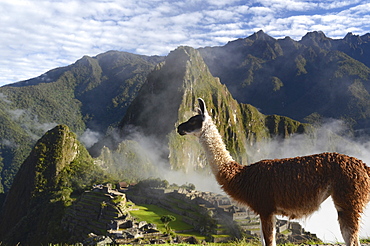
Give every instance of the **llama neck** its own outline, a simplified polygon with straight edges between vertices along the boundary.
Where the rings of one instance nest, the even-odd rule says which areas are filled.
[[[200,136],[200,141],[204,148],[207,156],[208,161],[214,174],[217,176],[222,169],[224,165],[228,165],[230,163],[234,161],[230,154],[227,150],[221,136],[216,127],[210,118],[204,121],[201,135]]]

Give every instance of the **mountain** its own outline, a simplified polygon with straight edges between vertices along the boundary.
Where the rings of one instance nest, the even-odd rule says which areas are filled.
[[[92,159],[83,145],[76,139],[76,135],[70,131],[68,127],[64,125],[58,125],[46,133],[36,144],[29,155],[21,166],[8,193],[3,207],[0,214],[0,240],[7,245],[14,245],[18,243],[29,245],[34,245],[45,244],[53,242],[65,242],[68,238],[68,232],[64,231],[60,224],[62,218],[66,207],[70,205],[73,200],[72,196],[76,196],[76,192],[82,191],[93,184],[104,181],[105,176],[103,171],[95,165]]]
[[[0,87],[0,153],[3,160],[0,159],[0,169],[1,175],[0,192],[9,190],[12,181],[19,167],[30,151],[35,142],[48,130],[58,124],[66,124],[80,136],[88,129],[87,133],[105,134],[108,128],[118,124],[130,104],[145,81],[148,74],[158,62],[163,61],[162,57],[152,56],[154,57],[136,55],[124,52],[111,51],[92,57],[85,56],[72,65],[54,69],[36,78]]]
[[[36,78],[0,87],[0,193],[7,193],[0,215],[0,237],[4,244],[35,244],[67,241],[71,234],[63,229],[60,222],[66,209],[80,193],[92,184],[102,182],[112,176],[116,179],[137,181],[144,178],[167,175],[169,170],[195,171],[199,173],[208,173],[205,156],[196,138],[185,138],[176,133],[176,126],[193,115],[199,97],[203,98],[232,156],[245,165],[253,161],[251,151],[259,149],[259,143],[274,138],[288,138],[295,133],[312,135],[309,141],[314,143],[315,131],[312,125],[324,118],[343,119],[356,130],[369,128],[370,105],[369,86],[370,73],[369,62],[369,34],[357,36],[350,33],[343,39],[334,40],[327,37],[321,32],[308,33],[299,42],[289,38],[275,39],[260,31],[244,39],[233,40],[224,46],[196,49],[189,47],[180,47],[163,57],[140,56],[123,52],[111,51],[92,57],[85,56],[69,66],[54,69]],[[340,138],[330,136],[333,143]]]
[[[316,115],[326,118],[344,119],[352,123],[355,129],[369,128],[370,110],[370,34],[358,36],[348,33],[344,39],[332,39],[327,37],[321,32],[314,32],[308,33],[299,41],[295,41],[288,37],[281,39],[275,39],[260,31],[246,38],[233,41],[221,47],[207,47],[199,50],[213,75],[218,77],[229,89],[235,99],[242,103],[248,103],[258,108],[265,114],[275,114],[287,116],[300,121],[305,121]]]
[[[333,39],[326,37],[324,33],[315,31],[308,33],[302,38],[301,42],[307,46],[317,46],[324,49],[329,50],[337,50],[342,52],[346,54],[356,60],[360,61],[368,67],[370,67],[370,33],[360,36],[354,34],[350,32],[342,39]]]
[[[225,141],[228,149],[235,159],[248,164],[248,146],[258,140],[265,139],[278,135],[287,137],[294,133],[305,133],[311,130],[310,126],[285,117],[274,115],[266,116],[257,111],[252,105],[240,104],[233,98],[226,86],[222,85],[218,78],[213,77],[198,51],[190,47],[180,47],[170,53],[162,63],[158,64],[154,70],[148,75],[148,80],[143,85],[137,96],[132,102],[118,127],[118,131],[109,136],[94,146],[91,151],[104,163],[109,163],[116,173],[123,172],[121,178],[128,178],[126,173],[134,173],[133,169],[140,170],[142,174],[148,173],[149,177],[156,171],[150,169],[148,163],[157,168],[161,165],[182,170],[196,169],[200,171],[206,166],[205,156],[196,138],[185,138],[176,133],[176,126],[187,119],[193,114],[192,110],[197,104],[197,98],[202,97],[205,101],[209,110]],[[131,164],[132,160],[127,162],[122,171],[116,168],[122,165],[122,160],[127,160],[127,156],[132,156],[132,140],[142,147],[138,149],[135,156],[147,157],[142,161],[137,160]],[[117,159],[117,155],[122,157]]]
[[[81,131],[85,126],[96,131],[103,131],[113,124],[120,120],[130,102],[135,98],[137,92],[145,81],[147,75],[157,63],[164,59],[161,57],[155,56],[151,57],[136,55],[124,52],[110,51],[93,57],[85,56],[69,66],[52,70],[36,78],[13,84],[2,87],[2,92],[10,102],[17,104],[18,108],[23,108],[37,111],[39,121],[43,121],[46,117],[49,123],[55,120],[66,120],[72,113],[76,112],[78,119],[71,118],[67,123],[77,131]],[[37,103],[41,105],[44,109],[40,112],[41,108],[37,108]],[[29,93],[22,93],[26,90]]]
[[[260,31],[246,38],[231,41],[224,46],[203,48],[196,50],[189,47],[180,47],[165,57],[136,55],[124,52],[110,51],[93,57],[85,56],[69,66],[54,69],[36,78],[0,87],[0,193],[8,191],[19,168],[36,142],[46,131],[59,124],[66,124],[76,133],[94,157],[101,158],[100,151],[107,157],[105,161],[117,159],[123,155],[132,168],[132,173],[146,174],[152,172],[150,163],[160,163],[176,169],[186,169],[184,151],[196,146],[185,146],[190,142],[180,139],[174,131],[176,125],[191,115],[189,109],[194,107],[197,96],[204,97],[233,156],[244,163],[249,162],[249,146],[257,144],[259,140],[278,135],[288,137],[295,132],[307,132],[309,127],[304,122],[315,124],[322,119],[328,118],[343,119],[356,130],[367,130],[369,126],[370,105],[369,84],[369,34],[359,36],[349,33],[342,39],[330,39],[321,32],[308,33],[299,42],[289,38],[275,39]],[[145,172],[136,172],[135,161],[142,162]],[[192,152],[191,165],[204,157]],[[137,156],[144,150],[151,149],[153,153]],[[178,148],[182,152],[175,153]],[[187,148],[181,149],[182,144]]]

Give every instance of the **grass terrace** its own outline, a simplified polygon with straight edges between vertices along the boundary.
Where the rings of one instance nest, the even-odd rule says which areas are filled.
[[[182,236],[194,236],[203,241],[206,237],[193,230],[193,226],[186,223],[182,221],[182,216],[155,205],[143,204],[140,205],[136,205],[132,208],[135,210],[129,211],[131,215],[141,221],[145,221],[149,223],[153,223],[157,225],[158,230],[165,232],[166,230],[163,224],[160,219],[163,215],[171,215],[176,217],[176,221],[170,222],[169,227],[179,235]]]

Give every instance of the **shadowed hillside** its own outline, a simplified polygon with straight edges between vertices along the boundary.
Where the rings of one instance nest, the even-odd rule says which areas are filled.
[[[67,126],[63,125],[59,125],[46,133],[36,144],[30,154],[21,166],[15,178],[0,214],[0,239],[7,245],[14,245],[18,243],[29,245],[37,245],[41,243],[63,242],[68,240],[69,234],[61,227],[60,222],[64,214],[64,209],[72,203],[72,193],[77,194],[95,183],[101,182],[107,179],[102,170],[94,165],[93,161],[87,151],[78,141],[75,134],[71,132]]]
[[[137,173],[137,170],[141,170],[141,177],[160,174],[163,168],[187,171],[208,169],[203,151],[195,137],[186,139],[177,134],[176,126],[191,115],[198,97],[202,97],[206,101],[213,118],[225,140],[228,149],[235,158],[243,163],[248,164],[248,152],[249,146],[257,141],[275,136],[289,137],[292,133],[303,133],[312,131],[310,126],[288,118],[274,115],[270,116],[263,115],[251,105],[241,104],[234,100],[226,87],[220,83],[219,79],[212,76],[198,51],[190,47],[180,47],[170,53],[163,63],[159,64],[154,71],[148,75],[148,81],[144,84],[119,125],[119,129],[94,146],[90,151],[103,163],[107,164],[107,168],[114,170],[115,174],[122,173],[121,178],[128,178],[127,173]],[[133,153],[141,159],[128,159]],[[126,160],[124,166],[122,160]],[[137,145],[138,147],[128,147]]]
[[[330,39],[321,32],[312,32],[307,34],[299,41],[295,41],[288,37],[281,39],[275,39],[260,31],[246,38],[233,41],[221,47],[209,47],[199,50],[214,76],[220,77],[222,83],[226,84],[232,94],[239,102],[252,104],[266,114],[275,114],[287,116],[297,120],[302,121],[314,114],[327,118],[345,119],[352,123],[356,129],[369,128],[368,121],[370,117],[370,98],[369,94],[370,86],[370,33],[362,36],[357,36],[350,33],[343,39]]]
[[[161,160],[177,169],[187,169],[186,164],[202,163],[202,156],[197,153],[184,159],[185,148],[181,149],[184,143],[174,132],[176,124],[190,115],[197,97],[204,97],[232,155],[243,163],[248,163],[248,147],[262,140],[277,136],[287,137],[296,132],[307,132],[307,126],[299,122],[317,124],[328,118],[343,119],[355,133],[366,133],[369,128],[370,107],[369,84],[370,75],[369,64],[369,34],[358,36],[350,33],[342,39],[330,39],[321,32],[308,33],[299,42],[289,38],[275,39],[260,31],[246,38],[232,41],[221,47],[209,47],[196,50],[189,47],[180,47],[165,57],[133,55],[125,52],[111,51],[93,57],[85,56],[69,66],[54,69],[36,78],[0,87],[0,192],[8,191],[16,173],[35,143],[46,131],[59,124],[66,124],[76,133],[87,148],[103,139],[90,150],[97,157],[104,146],[115,149],[123,139],[135,140],[132,135],[143,134],[152,139],[153,146],[165,146],[160,150]]]
[[[111,51],[92,57],[85,56],[70,66],[54,69],[36,78],[1,87],[0,92],[0,154],[3,159],[0,163],[1,180],[0,187],[0,192],[8,190],[17,171],[35,143],[45,132],[58,124],[66,124],[84,140],[84,144],[89,147],[101,136],[103,136],[109,127],[117,125],[124,115],[131,102],[136,96],[142,85],[146,80],[147,75],[159,61],[163,61],[162,57],[153,57],[130,54],[125,52]]]

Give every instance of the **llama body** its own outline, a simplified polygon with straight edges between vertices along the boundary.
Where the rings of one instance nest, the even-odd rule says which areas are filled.
[[[359,159],[336,153],[325,153],[301,157],[260,161],[250,165],[241,165],[234,161],[227,150],[217,129],[208,113],[203,100],[198,98],[200,109],[198,115],[179,125],[178,132],[182,135],[191,134],[198,137],[206,153],[208,162],[217,181],[225,192],[235,200],[246,205],[260,215],[263,240],[267,246],[275,245],[275,215],[283,215],[292,218],[299,218],[304,217],[318,210],[322,202],[331,195],[338,213],[338,219],[343,237],[347,246],[355,246],[359,245],[358,235],[359,231],[360,216],[370,199],[370,168]]]

